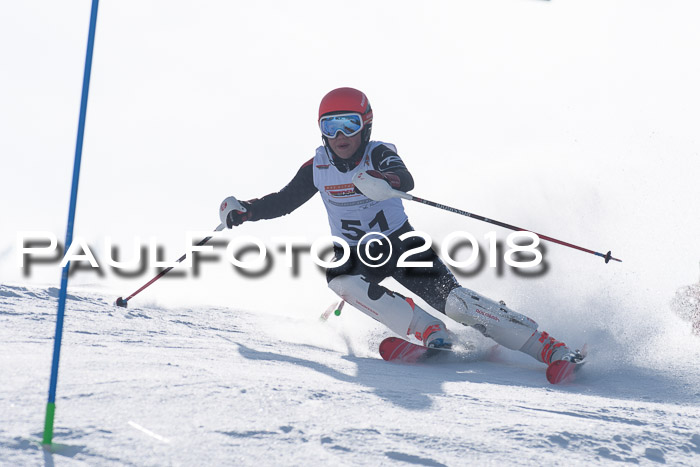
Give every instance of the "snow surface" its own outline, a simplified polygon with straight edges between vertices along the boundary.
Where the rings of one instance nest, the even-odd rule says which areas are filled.
[[[317,122],[318,102],[327,91],[343,85],[362,89],[373,103],[375,139],[394,143],[417,183],[413,194],[619,257],[625,262],[605,265],[600,258],[548,243],[546,274],[532,279],[489,267],[460,279],[464,285],[535,319],[542,329],[573,346],[590,345],[590,359],[576,384],[553,388],[545,382],[543,366],[507,350],[487,362],[489,342],[450,321],[449,326],[480,347],[473,361],[426,366],[391,365],[379,360],[376,347],[386,331],[353,308],[321,325],[317,317],[334,298],[306,254],[296,275],[287,268],[274,240],[281,235],[312,241],[329,233],[326,214],[318,196],[283,219],[245,224],[227,236],[257,236],[274,252],[275,268],[263,278],[244,278],[223,261],[205,264],[200,277],[163,278],[122,311],[109,303],[139,287],[156,272],[125,278],[108,269],[82,269],[71,278],[58,392],[55,441],[66,446],[49,455],[38,448],[48,387],[60,269],[57,263],[17,267],[19,231],[49,231],[64,240],[90,5],[89,0],[0,3],[0,42],[4,43],[0,91],[0,284],[0,465],[301,465],[615,464],[626,460],[643,464],[699,465],[700,339],[669,305],[679,287],[696,281],[700,250],[700,166],[697,110],[700,106],[698,0],[537,1],[525,0],[359,0],[349,9],[346,2],[120,0],[100,3],[75,229],[103,264],[108,235],[128,260],[134,246],[155,237],[170,260],[184,253],[185,231],[214,229],[224,197],[254,198],[283,188],[320,143]],[[404,203],[412,224],[439,242],[455,229],[469,231],[485,246],[485,234],[495,231],[503,242],[508,231],[414,203]],[[355,54],[337,48],[337,30],[362,40]],[[290,117],[272,131],[266,123],[281,110]]]
[[[323,309],[293,316],[280,309],[262,313],[223,307],[165,308],[134,303],[127,309],[115,307],[110,296],[90,290],[71,291],[68,302],[58,390],[54,452],[40,449],[55,323],[57,289],[2,285],[0,289],[0,408],[0,465],[327,465],[584,465],[616,463],[696,465],[700,462],[700,343],[680,321],[668,321],[677,341],[671,351],[652,339],[648,354],[661,353],[662,360],[622,354],[612,365],[609,349],[617,346],[611,334],[593,341],[590,359],[574,384],[549,386],[540,363],[505,349],[495,353],[487,351],[491,344],[469,328],[457,331],[480,349],[470,360],[417,365],[386,363],[378,356],[377,345],[387,332],[348,305],[339,317],[331,315],[326,323],[318,319]]]

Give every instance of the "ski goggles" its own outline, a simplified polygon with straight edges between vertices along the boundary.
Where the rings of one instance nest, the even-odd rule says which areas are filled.
[[[357,113],[349,113],[345,114],[340,114],[324,116],[319,121],[320,130],[324,136],[332,139],[336,137],[338,132],[342,132],[346,137],[351,137],[359,133],[363,128],[362,116]]]

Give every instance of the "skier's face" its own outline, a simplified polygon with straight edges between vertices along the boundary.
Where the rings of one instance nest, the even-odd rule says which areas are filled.
[[[336,137],[332,139],[328,138],[328,143],[335,154],[342,159],[348,159],[358,150],[361,144],[361,132],[351,137],[345,136],[342,132],[338,132]]]

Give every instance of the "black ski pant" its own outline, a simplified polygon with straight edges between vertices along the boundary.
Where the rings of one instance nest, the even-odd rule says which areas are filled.
[[[369,250],[370,256],[374,258],[381,258],[378,262],[382,262],[389,254],[389,241],[392,247],[391,257],[387,263],[378,267],[372,267],[373,262],[364,254],[364,247],[350,246],[350,255],[348,260],[343,264],[335,268],[327,268],[326,277],[328,282],[340,275],[361,275],[369,282],[377,285],[383,280],[391,276],[399,283],[428,303],[431,307],[444,314],[446,301],[451,291],[460,286],[453,274],[441,260],[432,248],[405,258],[408,261],[426,261],[433,264],[428,267],[397,267],[398,258],[405,252],[421,247],[425,242],[421,237],[413,237],[403,240],[399,240],[400,235],[414,230],[407,220],[404,225],[379,243],[371,243]],[[334,246],[334,261],[339,261],[343,255],[343,249],[338,246]],[[369,266],[357,256],[360,254]]]

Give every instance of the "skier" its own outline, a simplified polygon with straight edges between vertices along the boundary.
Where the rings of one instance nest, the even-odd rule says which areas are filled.
[[[351,246],[349,257],[345,258],[343,247],[335,244],[335,260],[341,265],[327,270],[328,286],[348,303],[385,325],[401,337],[411,335],[428,347],[451,347],[452,341],[444,322],[425,311],[412,300],[379,285],[385,278],[392,277],[439,312],[467,326],[471,326],[505,347],[523,352],[548,365],[558,360],[578,362],[584,357],[577,351],[573,351],[562,342],[539,330],[535,321],[510,309],[502,302],[496,302],[462,286],[431,248],[410,256],[409,261],[429,262],[431,266],[411,267],[397,266],[397,260],[404,252],[413,250],[422,245],[425,240],[415,236],[400,240],[402,235],[413,231],[399,198],[385,198],[382,194],[391,188],[405,192],[414,188],[414,181],[393,144],[370,140],[373,114],[368,98],[359,90],[345,87],[332,90],[321,100],[318,117],[323,144],[316,149],[315,156],[303,164],[290,182],[281,190],[258,199],[238,202],[232,197],[222,204],[220,212],[222,221],[229,228],[251,221],[276,218],[291,213],[319,191],[325,206],[332,234],[343,239]],[[386,238],[373,238],[367,243],[357,244],[369,233],[382,233]],[[370,263],[371,258],[388,258],[384,265]]]

